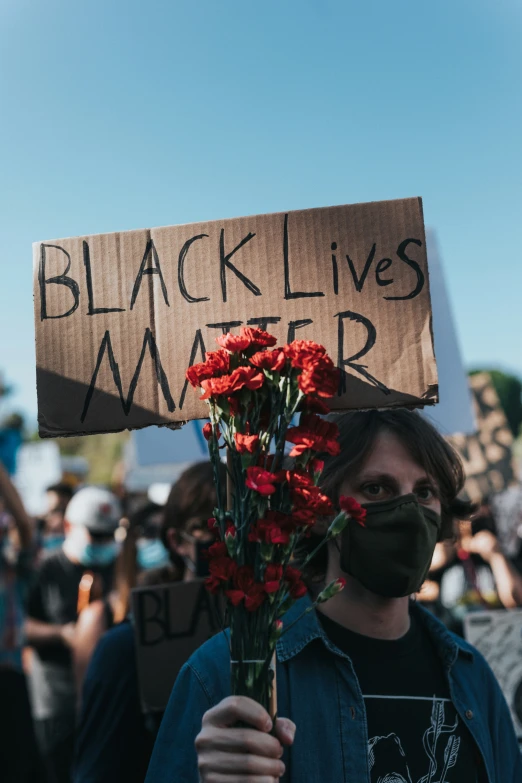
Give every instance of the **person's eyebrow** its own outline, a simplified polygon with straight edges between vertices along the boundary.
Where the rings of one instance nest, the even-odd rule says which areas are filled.
[[[390,474],[385,473],[381,472],[371,471],[363,471],[356,476],[356,481],[361,483],[364,482],[371,482],[379,484],[391,484],[398,487],[398,482],[396,478]]]
[[[440,490],[436,481],[432,479],[429,475],[419,478],[415,483],[414,488],[421,486],[428,486],[436,493],[440,493]]]

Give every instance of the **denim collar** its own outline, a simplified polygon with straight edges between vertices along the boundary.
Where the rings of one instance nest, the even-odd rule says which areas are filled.
[[[281,638],[277,644],[277,659],[285,662],[300,653],[312,640],[320,639],[329,650],[336,653],[336,649],[328,639],[317,617],[315,609],[312,609],[312,599],[307,595],[295,603],[283,618],[284,626],[288,627],[297,620]],[[430,635],[440,657],[446,668],[450,669],[459,656],[469,660],[473,660],[473,648],[463,640],[449,632],[442,623],[429,612],[414,602],[410,602],[410,610],[421,622]]]

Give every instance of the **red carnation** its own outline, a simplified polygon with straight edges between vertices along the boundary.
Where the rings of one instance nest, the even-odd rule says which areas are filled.
[[[242,337],[247,338],[249,342],[249,346],[252,348],[259,349],[275,346],[277,342],[277,338],[260,329],[248,327],[242,327],[240,331]]]
[[[290,487],[307,487],[313,485],[312,477],[306,472],[295,469],[286,471],[286,479]]]
[[[193,387],[196,388],[201,387],[202,381],[218,377],[228,372],[230,367],[230,356],[225,350],[220,350],[206,353],[206,361],[192,366],[187,369],[186,376]]]
[[[328,398],[332,397],[336,394],[339,384],[339,371],[328,356],[324,356],[318,361],[312,361],[306,365],[298,379],[298,385],[300,390],[305,394],[309,395],[313,394],[321,397]]]
[[[234,585],[232,589],[226,591],[226,595],[234,606],[239,605],[244,599],[245,607],[248,611],[255,611],[263,603],[265,595],[264,592],[264,586],[257,583],[255,583],[253,570],[250,565],[237,568],[234,577]]]
[[[283,573],[283,565],[270,563],[266,567],[264,577],[264,589],[266,593],[274,593],[278,591],[280,587],[280,584]]]
[[[216,579],[225,582],[232,578],[237,568],[236,562],[226,554],[218,557],[212,557],[209,561],[209,567],[210,575]],[[216,542],[215,546],[219,546],[224,547],[225,554],[227,552],[226,545],[222,542]]]
[[[253,435],[244,434],[236,432],[235,436],[235,440],[237,451],[242,454],[244,453],[248,453],[252,454],[256,451],[259,445],[259,437],[257,434]]]
[[[204,426],[202,431],[204,436],[207,441],[209,441],[212,435],[212,424],[209,422],[204,425]]]
[[[252,390],[256,390],[263,385],[265,378],[264,374],[251,367],[244,367],[243,366],[234,370],[230,375],[222,377],[206,379],[201,382],[201,386],[205,393],[199,398],[203,400],[209,399],[212,396],[229,395],[245,387]]]
[[[257,610],[261,606],[265,599],[265,592],[263,586],[258,584],[255,584],[248,593],[245,597],[245,607],[248,611],[252,612]]]
[[[250,363],[258,368],[274,372],[279,372],[285,367],[286,358],[283,351],[279,349],[276,349],[272,351],[266,350],[255,353],[250,359]]]
[[[334,510],[332,502],[326,495],[322,494],[319,488],[314,485],[309,487],[296,487],[292,489],[292,499],[297,508],[304,508],[311,512],[316,516],[330,516]]]
[[[243,351],[249,347],[250,343],[249,339],[243,336],[239,336],[229,333],[216,337],[216,342],[224,349],[233,353]]]
[[[240,367],[235,370],[233,374],[237,378],[238,388],[242,388],[243,386],[251,390],[257,390],[262,386],[265,380],[264,374],[260,372],[256,372],[255,368],[249,367]]]
[[[273,545],[280,544],[285,545],[289,543],[290,539],[290,535],[293,531],[294,526],[293,521],[291,516],[275,511],[268,511],[264,519],[260,519],[251,528],[249,532],[249,541],[269,544]]]
[[[296,340],[282,348],[286,356],[290,360],[293,367],[303,369],[308,366],[311,362],[316,362],[326,355],[326,349],[319,344],[312,341],[300,340]]]
[[[247,473],[246,486],[262,495],[267,496],[273,494],[275,491],[275,485],[276,477],[268,471],[256,466],[247,468]]]
[[[345,496],[341,496],[339,499],[339,508],[346,513],[350,518],[354,520],[363,527],[365,527],[365,521],[367,514],[367,510],[362,507],[353,497]]]
[[[301,527],[311,527],[315,522],[316,515],[311,509],[305,508],[297,508],[293,510],[292,519],[295,525]]]
[[[253,568],[248,565],[237,567],[234,577],[234,587],[239,590],[243,591],[245,594],[252,587],[255,582]]]
[[[289,428],[286,435],[286,440],[295,444],[294,448],[290,451],[290,456],[297,456],[310,449],[316,451],[325,452],[333,456],[340,454],[340,445],[337,440],[339,434],[339,430],[336,424],[325,420],[314,414],[307,414],[303,413],[300,418],[300,424],[296,427]]]
[[[306,586],[302,580],[302,573],[297,569],[287,565],[284,575],[284,578],[287,584],[290,594],[294,599],[298,599],[304,596],[307,592]]]

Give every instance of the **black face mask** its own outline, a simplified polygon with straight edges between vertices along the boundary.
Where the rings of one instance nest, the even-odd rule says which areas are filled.
[[[363,505],[367,512],[364,528],[352,519],[341,535],[340,568],[355,578],[370,591],[385,597],[403,597],[417,592],[427,576],[435,547],[441,530],[441,519],[439,514],[420,505],[414,493],[390,500],[371,503]]]

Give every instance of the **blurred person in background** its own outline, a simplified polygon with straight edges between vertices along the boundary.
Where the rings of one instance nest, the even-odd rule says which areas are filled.
[[[85,677],[77,739],[73,780],[77,783],[143,783],[159,723],[162,714],[146,715],[141,712],[133,628],[128,619],[107,632],[102,638],[95,651]],[[191,580],[205,574],[209,567],[203,553],[215,539],[208,529],[208,518],[212,516],[217,501],[211,462],[201,462],[193,465],[182,474],[170,492],[164,511],[161,538],[170,558],[170,564],[153,569],[146,569],[158,555],[158,550],[148,541],[137,539],[138,565],[141,551],[142,565],[137,584],[155,585],[171,581]],[[226,485],[226,470],[223,465],[221,479],[222,487]]]
[[[76,692],[71,654],[78,616],[91,600],[107,595],[112,586],[114,563],[119,549],[114,534],[121,517],[120,503],[108,490],[96,487],[85,487],[76,493],[67,506],[64,520],[65,540],[59,551],[50,553],[40,564],[35,582],[29,595],[26,627],[27,641],[34,649],[30,678],[31,693],[37,737],[50,783],[68,783],[73,755],[76,700]]]
[[[31,581],[34,556],[34,537],[33,522],[26,513],[20,498],[4,467],[0,463],[0,695],[0,778],[3,783],[39,783],[43,778],[43,772],[36,744],[26,681],[23,670],[22,655],[24,641],[25,599]]]
[[[489,502],[486,498],[470,521],[459,521],[457,539],[453,546],[444,553],[446,560],[440,583],[440,600],[443,607],[450,613],[453,630],[462,635],[464,617],[468,612],[483,609],[505,608],[510,609],[522,606],[522,577],[510,560],[502,550],[496,532],[496,526]]]
[[[109,629],[125,620],[129,616],[131,592],[138,582],[139,574],[148,570],[168,567],[170,563],[169,553],[161,539],[161,526],[163,519],[163,508],[157,504],[150,502],[130,516],[128,528],[122,528],[126,534],[115,565],[114,588],[104,599],[94,601],[85,608],[78,619],[75,635],[73,653],[77,692],[79,697],[87,668],[95,648],[102,635]],[[166,577],[160,581],[169,581]]]
[[[416,600],[420,602],[422,606],[430,611],[440,620],[449,627],[453,625],[451,615],[448,609],[441,603],[440,589],[442,578],[449,562],[453,559],[455,551],[455,542],[452,538],[437,543],[435,549],[427,578],[416,596]]]
[[[44,553],[55,550],[62,546],[65,540],[64,523],[66,508],[73,495],[73,490],[71,486],[63,482],[48,486],[46,493],[47,510],[41,522],[40,531],[40,545]]]
[[[501,492],[492,496],[491,503],[496,524],[498,537],[505,553],[510,557],[518,572],[522,575],[522,484],[518,483],[510,486]]]

